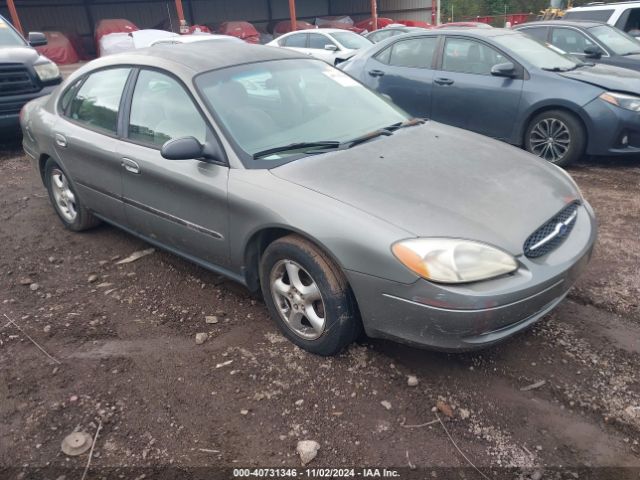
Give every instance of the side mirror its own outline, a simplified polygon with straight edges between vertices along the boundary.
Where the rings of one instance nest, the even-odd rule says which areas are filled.
[[[28,40],[29,44],[33,47],[43,46],[47,44],[48,42],[46,37],[43,33],[39,32],[29,32],[28,36]]]
[[[499,77],[506,77],[510,78],[515,76],[516,72],[516,69],[514,64],[510,62],[507,62],[495,65],[491,69],[491,75]]]
[[[592,45],[590,46],[589,46],[584,49],[584,53],[586,58],[597,59],[601,58],[603,53],[601,49],[598,46]]]
[[[336,45],[330,44],[328,44],[324,46],[324,49],[328,51],[334,51],[334,52],[338,50],[338,47]]]
[[[167,141],[162,147],[161,152],[162,157],[169,160],[185,160],[202,158],[204,154],[204,146],[195,138],[190,136],[188,137],[183,137]]]

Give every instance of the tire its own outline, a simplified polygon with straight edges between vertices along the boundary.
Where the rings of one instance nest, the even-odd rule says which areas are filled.
[[[52,159],[48,159],[44,168],[44,178],[49,197],[56,213],[66,228],[72,231],[78,232],[92,228],[100,224],[100,220],[91,214],[82,204],[73,185],[67,176],[57,163]]]
[[[566,166],[578,160],[584,155],[586,144],[586,132],[581,122],[575,115],[563,110],[548,110],[537,115],[531,120],[526,130],[524,140],[525,149],[531,153],[560,166]]]
[[[297,346],[312,353],[324,356],[336,355],[360,335],[361,325],[355,299],[342,272],[327,255],[310,242],[296,235],[289,235],[275,241],[268,246],[262,256],[260,266],[260,278],[263,297],[271,315],[284,335]]]

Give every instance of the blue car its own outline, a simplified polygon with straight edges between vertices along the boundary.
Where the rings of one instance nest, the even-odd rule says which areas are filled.
[[[410,114],[477,132],[519,146],[557,165],[565,166],[585,155],[615,155],[640,153],[640,73],[619,67],[586,63],[546,45],[522,33],[504,29],[452,29],[407,34],[384,41],[359,53],[341,66],[343,70],[380,93],[386,95]]]

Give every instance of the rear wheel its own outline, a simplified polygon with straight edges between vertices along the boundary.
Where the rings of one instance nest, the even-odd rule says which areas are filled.
[[[546,160],[559,166],[565,166],[580,159],[584,153],[586,144],[586,134],[580,121],[571,113],[561,110],[549,110],[536,115],[529,124],[525,134],[525,146],[526,150]]]
[[[45,165],[45,184],[47,188],[51,202],[55,210],[65,227],[73,231],[81,231],[94,227],[101,222],[89,212],[81,203],[76,192],[67,176],[58,164],[54,160],[48,159]]]
[[[271,315],[275,320],[283,334],[299,347],[316,354],[328,356],[337,354],[345,347],[356,339],[360,332],[360,324],[354,299],[344,276],[331,260],[316,246],[296,235],[290,235],[277,240],[267,247],[262,257],[260,270],[261,286],[264,298]]]

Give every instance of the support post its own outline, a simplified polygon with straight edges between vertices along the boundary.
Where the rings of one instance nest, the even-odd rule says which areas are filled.
[[[371,0],[371,13],[373,25],[373,29],[374,31],[378,29],[378,19],[377,4],[377,0]]]
[[[296,31],[297,29],[297,20],[296,15],[295,0],[289,0],[289,7],[291,26],[291,31]]]
[[[7,3],[13,26],[23,35],[24,35],[24,31],[21,24],[16,8],[14,2],[14,0],[7,0]]]
[[[182,0],[175,0],[175,4],[179,22],[184,22],[185,20],[184,11],[182,3]]]
[[[431,21],[432,25],[437,25],[437,0],[432,0],[431,15]]]

